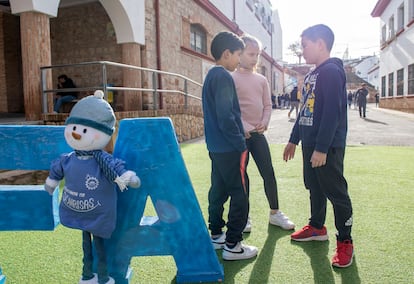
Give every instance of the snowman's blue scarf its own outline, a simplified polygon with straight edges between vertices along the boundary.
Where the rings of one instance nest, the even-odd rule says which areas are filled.
[[[77,156],[93,156],[96,160],[100,168],[108,179],[109,181],[114,182],[118,175],[114,168],[112,167],[111,167],[109,159],[111,158],[111,156],[105,155],[103,150],[95,150],[89,151],[75,150],[76,157]]]

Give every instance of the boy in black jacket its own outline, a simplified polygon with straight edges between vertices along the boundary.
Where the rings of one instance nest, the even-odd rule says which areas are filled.
[[[332,203],[335,217],[335,225],[338,232],[336,253],[332,259],[332,265],[336,267],[347,267],[352,264],[353,254],[353,244],[351,236],[352,218],[352,206],[348,191],[347,182],[343,175],[343,165],[345,150],[347,130],[347,107],[346,78],[342,61],[337,58],[331,58],[330,53],[334,39],[334,35],[331,29],[324,25],[315,25],[304,30],[301,36],[302,40],[303,56],[308,64],[315,64],[315,68],[305,77],[303,93],[305,97],[305,106],[301,111],[292,131],[289,141],[283,153],[283,158],[286,162],[294,157],[296,146],[301,140],[302,145],[304,178],[305,186],[310,191],[311,214],[308,225],[291,235],[291,239],[295,241],[324,241],[328,239],[327,231],[325,226],[327,199]]]
[[[204,117],[204,128],[206,142],[212,164],[211,171],[211,185],[208,196],[209,228],[211,232],[212,242],[215,249],[223,249],[222,256],[224,260],[235,260],[251,258],[257,256],[258,248],[242,244],[242,234],[248,218],[248,180],[246,169],[248,155],[244,135],[238,99],[233,79],[229,71],[234,71],[240,61],[240,56],[244,46],[243,41],[236,35],[230,32],[220,32],[213,39],[211,45],[211,53],[217,64],[210,69],[205,79],[202,92],[202,101]],[[224,204],[230,197],[230,203],[227,223],[223,220]],[[227,232],[223,233],[222,228],[227,225]]]

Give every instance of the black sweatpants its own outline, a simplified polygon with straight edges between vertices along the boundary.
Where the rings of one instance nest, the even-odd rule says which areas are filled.
[[[208,208],[209,216],[209,228],[212,235],[216,235],[221,234],[224,226],[227,225],[226,242],[233,243],[242,241],[242,232],[247,222],[248,214],[248,179],[246,169],[248,156],[246,151],[242,153],[238,152],[218,153],[208,153],[212,163],[211,174],[211,186],[208,195],[209,204]],[[230,197],[230,202],[227,223],[223,220],[224,204]]]
[[[336,228],[338,232],[338,240],[341,241],[351,239],[352,217],[352,206],[350,198],[348,194],[348,188],[346,180],[343,175],[343,164],[345,148],[330,148],[327,154],[327,158],[326,165],[316,168],[312,168],[310,160],[314,149],[313,147],[302,147],[303,154],[304,176],[304,182],[306,187],[310,192],[311,216],[309,220],[309,225],[319,229],[325,224],[326,215],[327,199],[332,203],[334,214]]]
[[[366,115],[366,108],[367,104],[366,102],[363,102],[359,103],[359,113],[360,117],[364,117],[365,119]]]
[[[246,144],[248,149],[252,156],[263,179],[265,192],[269,205],[270,209],[279,209],[278,197],[277,186],[277,182],[275,176],[274,169],[272,163],[271,155],[268,143],[264,135],[258,133],[252,132],[250,138],[246,140]]]

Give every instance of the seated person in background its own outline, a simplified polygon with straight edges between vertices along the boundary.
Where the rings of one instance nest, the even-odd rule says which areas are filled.
[[[72,101],[73,100],[77,99],[77,97],[78,93],[74,91],[69,91],[71,92],[60,92],[55,95],[54,104],[54,113],[58,113],[63,103]],[[71,78],[67,77],[67,75],[63,74],[58,77],[58,83],[57,88],[60,89],[73,88],[77,88]]]

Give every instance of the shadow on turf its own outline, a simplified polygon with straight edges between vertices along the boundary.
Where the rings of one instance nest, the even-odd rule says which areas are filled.
[[[276,247],[277,242],[279,239],[291,234],[293,232],[284,230],[272,225],[268,225],[268,232],[267,237],[263,246],[259,251],[259,254],[257,258],[251,273],[250,278],[248,283],[254,284],[259,283],[268,283],[269,279],[270,270],[273,262],[273,258]]]
[[[291,241],[291,244],[302,248],[309,258],[313,272],[314,278],[314,283],[335,283],[335,281],[330,260],[330,255],[328,255],[329,249],[329,241],[325,241],[317,242],[319,241],[307,242],[303,242]]]
[[[224,282],[227,284],[235,284],[235,278],[236,274],[240,272],[243,268],[253,262],[255,263],[253,268],[248,283],[254,284],[259,283],[268,283],[268,279],[270,273],[273,256],[276,246],[277,241],[281,238],[292,233],[293,232],[284,230],[272,225],[268,225],[268,231],[267,238],[265,242],[263,247],[259,249],[259,253],[257,257],[251,259],[235,261],[224,261],[222,258],[222,250],[216,250],[217,255],[224,268]],[[248,240],[249,234],[244,234],[244,240]]]
[[[342,283],[355,284],[360,284],[361,282],[358,272],[355,256],[351,266],[347,268],[334,268],[332,267],[330,258],[332,257],[329,253],[329,241],[324,241],[320,242],[316,241],[308,242],[303,242],[291,241],[291,244],[302,248],[303,250],[308,256],[310,260],[313,272],[314,278],[314,283],[335,283],[333,272],[341,275]]]
[[[360,284],[361,282],[358,271],[358,268],[355,255],[354,256],[353,262],[351,266],[347,268],[335,268],[333,269],[336,274],[340,274],[342,282],[340,283],[345,284]]]

